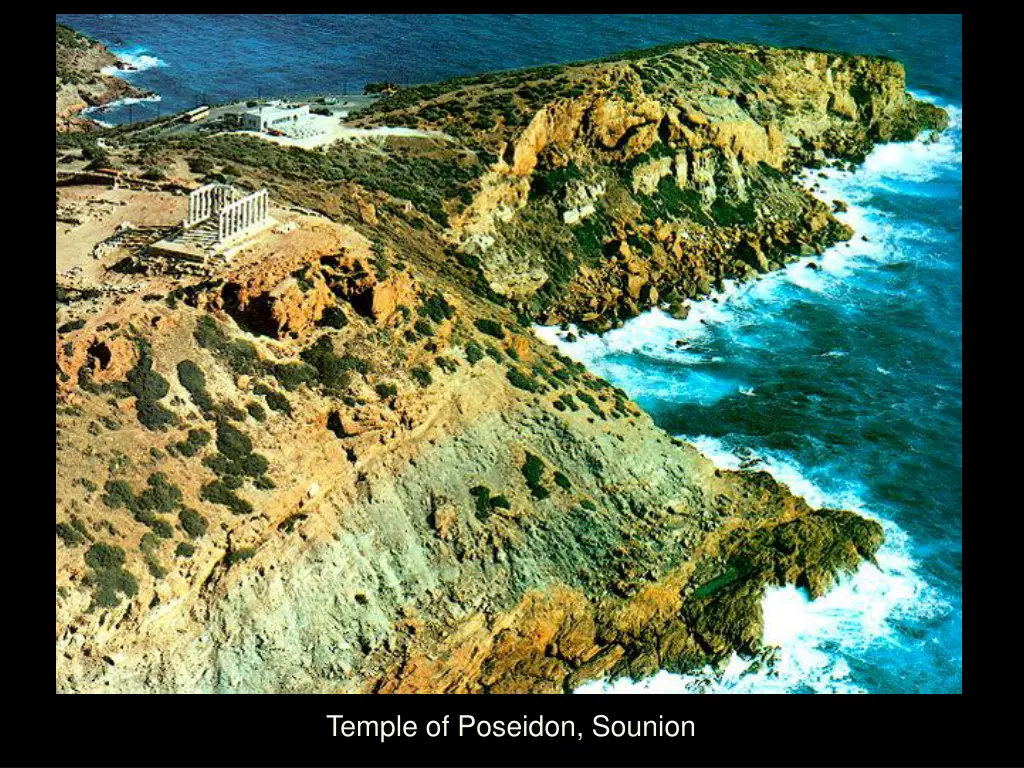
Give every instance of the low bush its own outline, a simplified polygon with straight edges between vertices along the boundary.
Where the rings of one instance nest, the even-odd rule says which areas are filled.
[[[210,442],[210,434],[206,430],[200,429],[190,429],[186,440],[175,443],[173,446],[178,453],[186,457],[191,457],[196,455],[200,449]]]
[[[78,531],[75,527],[65,522],[56,523],[56,533],[66,546],[70,547],[74,547],[79,545],[85,541],[84,535]]]
[[[194,403],[204,412],[212,411],[214,407],[213,399],[206,390],[205,374],[193,361],[185,359],[179,362],[177,368],[178,380],[189,393]]]
[[[183,507],[179,513],[179,520],[184,531],[192,538],[198,538],[205,534],[207,530],[208,524],[205,518],[199,512],[187,507]]]
[[[534,497],[539,500],[547,498],[550,494],[548,490],[543,484],[542,480],[545,469],[545,465],[539,457],[527,452],[525,456],[525,461],[521,469],[523,475],[526,481],[528,487]]]
[[[195,546],[187,542],[179,542],[175,549],[175,556],[185,558],[191,558],[195,552]]]
[[[321,317],[320,322],[322,326],[338,329],[344,328],[348,323],[348,319],[346,314],[340,307],[334,306],[330,306],[325,309]]]
[[[473,321],[476,328],[482,332],[497,339],[504,339],[505,335],[504,327],[501,323],[488,318],[478,318]]]
[[[249,402],[246,406],[247,413],[257,422],[264,422],[267,417],[266,411],[258,402]]]
[[[115,607],[121,602],[121,595],[131,597],[138,593],[138,584],[133,575],[123,567],[126,559],[124,550],[120,547],[103,543],[97,543],[92,545],[85,554],[85,563],[92,569],[83,581],[94,588],[93,605],[101,607]]]
[[[418,366],[410,369],[410,374],[415,381],[422,387],[429,386],[434,381],[429,370],[422,366]]]
[[[147,429],[157,430],[175,422],[175,415],[158,402],[169,393],[169,382],[153,369],[153,361],[148,349],[141,349],[138,363],[127,375],[128,391],[136,397],[136,408],[138,419]]]
[[[484,357],[484,350],[474,341],[471,340],[466,344],[465,349],[466,357],[470,364],[474,365]]]
[[[252,514],[254,510],[251,504],[233,493],[221,480],[215,480],[202,487],[200,497],[206,501],[225,506],[235,515],[247,515]]]
[[[533,393],[538,391],[540,385],[533,377],[523,372],[517,368],[510,368],[507,372],[507,379],[512,385],[519,389]]]

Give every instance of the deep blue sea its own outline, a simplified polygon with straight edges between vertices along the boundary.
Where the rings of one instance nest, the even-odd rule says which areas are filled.
[[[588,687],[593,691],[961,692],[962,682],[962,19],[942,16],[256,16],[58,15],[56,19],[99,39],[141,68],[127,77],[159,95],[160,101],[117,106],[95,117],[113,123],[240,97],[300,95],[357,90],[368,81],[423,82],[484,71],[597,57],[623,50],[673,41],[715,38],[889,55],[906,63],[910,90],[947,108],[953,124],[938,142],[881,145],[856,171],[816,177],[824,196],[850,202],[845,218],[858,232],[853,242],[697,304],[684,322],[654,310],[609,333],[567,344],[553,328],[537,332],[629,392],[668,431],[692,441],[722,466],[766,468],[814,504],[857,509],[882,521],[888,536],[876,567],[868,564],[821,600],[811,602],[796,588],[775,589],[765,598],[766,641],[781,648],[773,669],[752,671],[736,657],[722,674],[709,670],[685,677],[663,673],[647,682]]]

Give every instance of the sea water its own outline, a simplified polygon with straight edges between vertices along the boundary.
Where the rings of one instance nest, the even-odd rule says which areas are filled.
[[[570,345],[555,328],[537,332],[630,393],[664,429],[691,441],[721,466],[765,468],[814,505],[853,509],[882,521],[887,536],[876,565],[866,565],[818,601],[791,587],[770,590],[765,599],[765,642],[779,648],[772,666],[733,657],[723,672],[709,669],[685,677],[664,672],[645,682],[587,685],[584,692],[753,691],[822,692],[959,692],[962,687],[962,27],[960,17],[860,15],[513,16],[222,16],[57,14],[57,19],[104,42],[137,70],[120,75],[155,94],[154,100],[114,104],[91,115],[114,124],[232,99],[351,92],[372,81],[421,82],[500,69],[593,58],[647,45],[711,38],[887,55],[906,63],[910,88],[948,109],[953,125],[936,143],[921,141],[880,146],[854,172],[807,175],[805,181],[819,196],[851,204],[840,216],[857,231],[853,241],[696,304],[683,322],[655,309],[600,337],[589,335]]]

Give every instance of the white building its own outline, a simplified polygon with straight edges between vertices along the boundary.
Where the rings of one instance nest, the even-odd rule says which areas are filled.
[[[289,134],[301,124],[307,121],[310,113],[308,104],[295,107],[263,106],[247,110],[241,116],[241,129],[257,132],[274,131]]]

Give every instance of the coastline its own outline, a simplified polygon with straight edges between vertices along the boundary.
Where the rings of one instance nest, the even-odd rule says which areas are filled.
[[[757,472],[743,473],[732,478],[722,473],[714,472],[715,479],[704,476],[712,470],[704,466],[709,462],[693,460],[691,468],[686,470],[684,456],[689,456],[689,451],[679,451],[680,456],[671,458],[673,470],[679,472],[679,478],[694,483],[693,499],[698,499],[694,502],[689,500],[684,502],[684,508],[691,509],[690,505],[692,502],[693,525],[702,527],[705,532],[713,530],[722,523],[714,520],[713,515],[718,515],[729,518],[724,527],[727,531],[730,525],[745,525],[756,531],[763,519],[775,515],[775,519],[784,525],[793,524],[795,529],[810,521],[829,521],[821,525],[835,525],[833,529],[825,535],[826,539],[833,535],[837,541],[841,541],[848,547],[847,554],[852,555],[855,549],[858,553],[856,557],[858,562],[861,557],[870,557],[876,543],[873,539],[875,529],[867,524],[852,533],[844,528],[849,520],[856,519],[852,514],[844,518],[844,513],[836,513],[832,515],[818,515],[808,510],[801,500],[792,499],[782,486],[772,484],[759,476]],[[684,593],[687,597],[694,591],[698,591],[699,596],[712,594],[710,592],[702,593],[701,590],[710,589],[721,576],[720,571],[724,565],[719,558],[708,558],[708,562],[700,562],[704,569],[695,574],[690,567],[695,563],[686,563],[686,568],[680,569],[664,585],[658,580],[658,573],[644,573],[636,568],[639,563],[649,564],[645,557],[636,557],[633,562],[625,558],[621,565],[623,570],[622,581],[615,586],[628,598],[636,589],[644,590],[643,584],[645,580],[653,579],[658,589],[677,589],[679,598],[683,598]],[[561,450],[550,436],[545,436],[540,444],[544,448],[537,448],[534,442],[538,437],[532,427],[525,429],[520,426],[519,438],[526,441],[533,450],[542,450],[547,452],[558,451],[558,461],[555,461],[554,466],[561,466],[568,471],[569,467],[573,467],[575,471],[581,473],[579,481],[589,485],[595,482],[601,484],[590,489],[592,493],[599,494],[603,498],[607,493],[608,488],[617,487],[622,483],[633,483],[629,468],[615,468],[617,481],[600,477],[591,464],[579,466],[579,455],[559,455]],[[618,670],[618,674],[629,674],[635,671],[649,670],[654,663],[661,664],[662,650],[651,646],[647,639],[640,634],[619,643],[610,643],[602,638],[598,644],[595,637],[595,646],[618,651],[620,656],[624,653],[628,654]],[[593,412],[604,422],[609,416],[613,419],[623,418],[630,419],[629,423],[636,427],[632,432],[628,430],[615,436],[620,440],[642,437],[647,426],[647,415],[633,410],[631,406],[623,405],[616,394],[613,406],[607,395],[601,395],[600,399],[609,404],[603,407],[591,402]],[[821,545],[821,533],[814,533],[818,538],[815,544],[811,545],[809,558],[813,559],[821,556],[822,567],[817,569],[812,574],[802,573],[797,570],[791,571],[793,578],[809,580],[820,588],[830,583],[833,569],[840,571],[850,566],[850,559],[827,559],[820,550],[813,548]],[[769,502],[761,508],[753,504],[749,509],[744,502],[738,500],[730,511],[719,509],[703,499],[706,494],[712,494],[712,489],[719,488],[726,490],[738,491],[737,500],[753,495],[744,489],[748,486],[752,489],[757,487],[762,493],[767,486],[770,497]],[[541,345],[534,346],[527,344],[514,346],[507,353],[508,359],[516,361],[512,364],[505,363],[509,368],[507,379],[513,387],[529,391],[526,387],[519,387],[511,373],[519,370],[518,365],[522,356],[519,350],[524,350],[530,360],[539,352],[546,360],[549,352],[540,349]],[[713,635],[717,630],[720,636],[715,638],[714,654],[720,653],[723,647],[742,645],[758,639],[745,636],[726,636],[726,632],[721,631],[713,625],[707,629]],[[667,630],[676,634],[676,647],[672,653],[679,653],[679,658],[692,657],[692,652],[684,647],[684,643],[695,643],[686,634],[688,628],[675,626],[670,622],[661,622]],[[522,424],[527,424],[538,418],[542,420],[555,416],[553,409],[550,415],[546,413],[539,400],[526,407],[524,404],[524,415]],[[664,497],[642,497],[638,489],[636,498],[629,503],[644,510],[650,505],[653,515],[659,513],[653,511],[657,506],[669,500],[667,492]],[[499,478],[501,483],[506,484],[517,478],[520,473],[517,463],[521,460],[519,455],[511,455],[508,457],[511,470],[510,475]],[[407,675],[408,670],[403,670],[390,680],[383,678],[378,684],[383,685],[404,683],[406,677],[411,677],[412,684],[416,684],[416,674]],[[552,558],[551,564],[561,565],[561,558],[547,551],[547,547],[534,545],[533,557]],[[572,427],[576,431],[577,439],[597,439],[592,428],[581,423]],[[627,610],[637,610],[638,605],[640,610],[653,610],[657,605],[657,597],[653,603],[644,607],[643,600],[637,600],[633,606],[626,605]],[[703,615],[704,607],[691,608],[698,612],[696,621],[714,622],[716,618]],[[507,308],[498,311],[507,328],[511,331],[512,321]],[[508,684],[513,685],[527,685],[530,675],[514,677]],[[509,388],[502,377],[491,382],[497,392]],[[492,685],[481,678],[476,680],[467,674],[466,685]],[[376,211],[372,217],[360,210],[359,214],[365,224],[369,225],[371,220],[376,225]],[[650,440],[662,443],[662,437],[657,430],[649,430]],[[692,546],[692,542],[698,542],[702,537],[695,529],[692,536],[687,542],[687,546]],[[649,615],[642,621],[651,622],[655,636],[660,634],[657,624]],[[609,621],[608,605],[603,605],[600,616],[602,621]],[[747,545],[746,539],[738,541],[734,539],[727,542],[731,545],[741,548]],[[757,580],[761,578],[760,573],[757,579],[751,579],[750,588],[756,589],[764,585]],[[660,514],[676,514],[673,508],[676,502],[672,501],[667,511],[663,510]],[[570,668],[577,663],[577,659],[570,657],[563,662]],[[663,449],[657,448],[652,444],[646,447],[646,452],[652,454]],[[466,428],[467,424],[460,424],[457,419],[451,428],[455,430]],[[757,625],[756,611],[751,611],[751,620],[751,628]],[[590,424],[594,424],[585,409],[578,421],[589,418]],[[542,660],[529,657],[528,664],[540,664]],[[547,376],[549,382],[557,389],[562,385]],[[589,649],[584,648],[579,650],[581,660],[588,653]],[[554,477],[560,488],[568,488],[558,480],[559,472]],[[502,360],[500,352],[495,351],[495,363]],[[618,509],[620,502],[609,499],[609,503]],[[576,680],[582,679],[583,675],[574,673],[571,679]],[[770,540],[766,549],[769,553],[773,551],[773,544]],[[523,619],[522,615],[512,613],[512,617],[518,621]],[[503,601],[510,596],[515,598],[516,592],[500,597]],[[631,414],[639,419],[640,424],[635,424],[631,418]],[[592,610],[591,606],[585,602],[583,611]],[[421,681],[427,688],[435,681]],[[488,450],[494,450],[488,442],[482,445]],[[543,616],[544,621],[554,621],[551,616]],[[511,392],[514,396],[520,398],[524,397],[521,393]],[[604,431],[606,425],[598,424],[597,429]],[[703,558],[710,553],[701,551],[699,557]],[[678,563],[666,563],[666,567],[678,566]],[[311,318],[299,318],[304,322],[309,319],[316,320],[311,314]],[[496,310],[492,307],[486,311],[497,314]],[[753,280],[748,284],[759,284],[760,280]],[[443,524],[439,530],[447,530],[447,524]],[[469,485],[478,481],[467,478]],[[551,594],[557,594],[558,585],[555,581],[555,591]],[[424,539],[425,543],[434,546],[429,539]],[[248,662],[240,661],[242,667],[247,666]],[[593,395],[583,393],[593,401]],[[607,446],[602,444],[602,451],[607,451]],[[590,388],[595,392],[599,392],[596,386]],[[631,534],[624,533],[625,538],[631,538]],[[745,610],[748,606],[744,604],[739,610]],[[269,293],[272,286],[268,284],[266,288]],[[494,617],[490,616],[487,621],[495,621]],[[297,337],[303,329],[299,328],[296,334]],[[533,368],[534,373],[541,377],[537,372],[537,368]],[[374,665],[364,665],[372,670]],[[722,497],[715,497],[715,504],[717,507],[717,500]],[[351,458],[348,460],[355,464],[355,459]],[[485,367],[491,364],[484,360]],[[505,368],[499,367],[498,370],[504,372]],[[744,519],[744,515],[750,515],[749,519]],[[575,576],[564,576],[567,580]],[[590,599],[592,595],[585,595],[586,599]],[[429,654],[431,650],[427,645],[426,649]],[[563,371],[571,380],[572,376]],[[245,619],[248,623],[250,619],[247,615]],[[568,479],[563,475],[569,487]],[[486,335],[493,335],[484,330]],[[549,359],[548,363],[556,364]],[[503,485],[494,486],[500,489]],[[483,330],[478,323],[477,328]],[[444,540],[445,533],[440,536]],[[595,606],[598,598],[594,598]],[[638,666],[630,666],[635,662]],[[253,674],[252,670],[245,674]],[[567,674],[566,681],[571,678]],[[124,680],[132,680],[129,676]],[[707,655],[713,655],[710,650]],[[540,391],[547,392],[547,388]],[[423,650],[422,644],[418,647]],[[615,659],[611,658],[613,665]],[[603,384],[599,389],[604,389]],[[716,600],[723,599],[719,596]],[[687,606],[695,601],[690,601]],[[558,679],[552,676],[552,680]],[[564,684],[570,685],[570,681]],[[709,610],[709,614],[714,612]]]
[[[147,62],[147,66],[141,68],[132,64],[132,56],[113,51],[100,42],[87,37],[69,28],[64,29],[64,61],[58,60],[56,125],[58,131],[74,132],[94,130],[97,126],[105,128],[109,125],[90,116],[121,104],[161,100],[158,95],[140,88],[130,81],[130,74],[158,64]],[[61,51],[61,41],[58,37],[58,55]],[[58,36],[62,30],[58,24]]]
[[[885,542],[872,561],[864,561],[855,573],[842,576],[828,594],[813,600],[793,585],[769,588],[763,600],[766,656],[743,659],[734,653],[726,663],[683,674],[665,671],[644,680],[598,680],[583,685],[577,693],[697,693],[788,692],[805,687],[816,692],[867,693],[867,689],[855,681],[843,656],[823,648],[844,648],[861,653],[873,644],[891,642],[892,623],[910,616],[921,622],[946,615],[953,609],[935,586],[920,575],[924,565],[914,557],[910,535],[895,522],[864,502],[855,488],[838,493],[823,490],[792,459],[744,450],[741,455],[727,447],[720,438],[676,433],[722,470],[763,469],[816,509],[843,508],[879,522],[885,528]],[[875,252],[878,225],[868,224],[869,209],[853,201],[836,216],[852,228],[856,245],[841,241],[820,254],[798,257],[780,270],[745,281],[729,281],[721,290],[689,303],[687,317],[681,321],[667,314],[667,307],[652,307],[620,328],[595,335],[571,326],[534,326],[535,335],[637,397],[639,393],[626,374],[615,375],[601,360],[602,348],[626,351],[642,347],[644,357],[679,361],[679,346],[658,346],[666,343],[664,328],[672,327],[679,342],[697,337],[706,323],[727,324],[738,320],[729,316],[729,306],[751,292],[772,293],[772,283],[787,282],[810,291],[822,290],[812,282],[822,270],[843,281],[882,265]],[[799,174],[808,191],[826,200],[844,199],[850,182],[885,162],[892,166],[890,173],[923,173],[921,169],[959,163],[958,151],[949,135],[936,141],[919,140],[878,145],[864,163],[851,170],[807,169]],[[963,108],[933,100],[950,114],[950,131],[961,131]],[[739,389],[735,394],[757,397],[756,391]],[[637,335],[630,331],[636,325],[645,327]],[[914,93],[917,98],[932,100],[928,94]],[[773,306],[768,299],[763,312]]]

